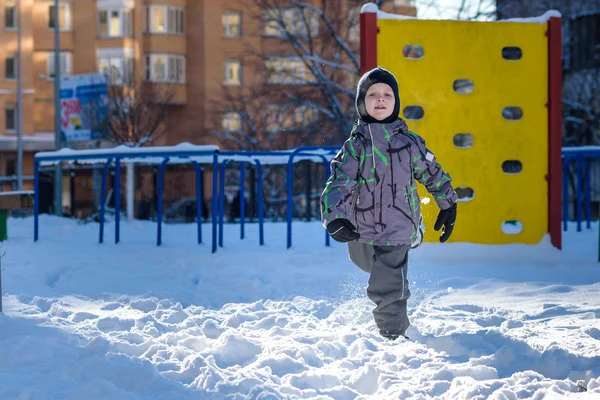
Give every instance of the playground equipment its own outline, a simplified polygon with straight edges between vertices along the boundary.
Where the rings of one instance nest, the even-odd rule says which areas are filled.
[[[451,176],[460,199],[459,209],[460,221],[456,226],[450,241],[492,244],[517,243],[537,244],[545,234],[550,233],[552,245],[561,248],[561,20],[558,12],[549,12],[541,18],[505,22],[445,21],[423,20],[381,12],[374,4],[370,3],[361,8],[361,68],[364,73],[378,65],[389,70],[398,78],[402,112],[410,128],[424,138],[428,146]],[[426,226],[432,226],[437,212],[434,200],[422,206]],[[425,241],[436,241],[439,233],[429,229],[425,235]],[[419,187],[421,199],[431,197]]]
[[[587,159],[600,157],[598,149],[564,149],[561,155],[561,19],[555,11],[536,19],[492,22],[446,21],[428,21],[383,13],[370,3],[361,12],[361,66],[363,72],[379,65],[392,71],[399,80],[402,111],[411,129],[425,138],[429,147],[451,175],[460,198],[460,219],[450,240],[485,244],[536,243],[548,232],[554,247],[561,248],[561,219],[566,220],[566,211],[562,216],[561,197],[569,195],[560,173],[572,162],[577,162],[578,182],[575,193],[577,204],[584,202],[585,208],[578,207],[576,217],[580,231],[583,208],[590,226],[590,190]],[[223,245],[224,172],[230,162],[238,162],[240,170],[240,194],[244,196],[245,164],[256,164],[260,188],[262,185],[262,166],[266,163],[287,164],[287,248],[292,246],[292,168],[295,161],[302,159],[323,162],[329,176],[329,161],[339,149],[316,147],[274,152],[220,152],[215,147],[185,146],[137,149],[108,149],[92,151],[37,153],[35,160],[36,189],[40,164],[86,159],[104,162],[103,193],[106,189],[106,172],[113,165],[118,179],[120,160],[153,160],[159,165],[159,187],[157,245],[161,243],[163,173],[168,162],[194,162],[197,176],[201,163],[212,167],[212,251]],[[429,195],[420,188],[425,222],[431,227],[437,211]],[[259,244],[264,244],[262,205],[264,200],[259,189]],[[245,210],[243,200],[240,204],[240,238],[245,238]],[[197,215],[201,215],[201,186],[196,184]],[[115,215],[115,242],[119,241],[119,211]],[[424,240],[437,241],[437,233],[428,229]],[[34,239],[38,238],[38,209],[35,209]],[[202,242],[200,217],[198,223],[198,243]],[[99,238],[102,243],[104,219],[102,215]],[[115,203],[118,207],[120,194],[116,188]],[[327,246],[330,237],[325,233]]]
[[[569,175],[568,171],[571,163],[575,163],[576,180],[575,197],[574,201],[576,205],[575,219],[577,223],[577,231],[581,231],[581,227],[583,218],[583,211],[585,210],[587,229],[591,228],[591,221],[592,209],[591,211],[592,186],[590,172],[590,161],[595,160],[600,160],[600,147],[582,146],[584,147],[566,147],[562,149],[562,168],[563,184],[562,199],[563,209],[562,214],[563,226],[563,230],[567,232],[569,212],[568,214],[569,198],[568,181]],[[580,207],[583,202],[584,206]]]
[[[59,151],[37,153],[34,158],[34,241],[39,240],[39,179],[40,165],[50,165],[60,162],[103,163],[100,207],[99,244],[104,240],[105,203],[107,174],[110,167],[114,164],[116,181],[120,183],[120,174],[121,162],[132,161],[159,163],[158,180],[157,228],[157,246],[162,245],[162,231],[164,172],[165,166],[170,162],[191,162],[196,168],[196,192],[197,242],[202,244],[202,187],[200,183],[201,164],[211,164],[212,179],[212,253],[216,252],[218,246],[223,247],[224,197],[224,174],[227,164],[232,161],[240,162],[240,190],[242,198],[244,194],[244,163],[252,163],[257,165],[258,174],[259,228],[259,244],[264,245],[263,214],[264,203],[262,195],[262,164],[287,164],[287,249],[292,246],[292,205],[293,166],[296,161],[307,160],[322,162],[329,178],[329,162],[340,148],[334,147],[302,147],[289,151],[249,152],[219,152],[218,146],[196,146],[184,143],[177,146],[167,146],[138,148],[134,149],[123,146],[109,149],[87,150],[77,150],[63,149]],[[120,242],[120,184],[114,189],[115,207],[115,244]],[[244,224],[245,218],[244,201],[240,205],[240,237],[245,239]],[[329,235],[324,231],[326,245],[329,245]]]
[[[582,230],[582,213],[585,208],[586,223],[587,230],[591,228],[591,192],[590,160],[600,160],[600,147],[584,146],[582,147],[566,147],[562,149],[562,157],[563,165],[562,169],[563,179],[563,191],[562,195],[563,209],[563,228],[566,232],[568,228],[569,186],[568,183],[569,174],[568,172],[570,164],[574,162],[576,167],[576,177],[575,202],[577,230],[578,232]],[[598,260],[600,263],[600,222],[599,220],[598,245]],[[597,213],[600,217],[600,208]]]

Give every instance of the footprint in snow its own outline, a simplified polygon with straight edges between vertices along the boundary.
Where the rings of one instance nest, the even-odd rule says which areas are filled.
[[[98,318],[98,315],[86,312],[80,312],[73,314],[71,320],[76,323],[82,322],[86,320],[94,319]]]
[[[114,302],[110,303],[109,303],[102,307],[101,310],[112,311],[117,309],[121,307],[121,304]]]
[[[585,331],[588,335],[597,340],[600,340],[600,329],[594,328],[595,327],[591,327],[587,329]]]

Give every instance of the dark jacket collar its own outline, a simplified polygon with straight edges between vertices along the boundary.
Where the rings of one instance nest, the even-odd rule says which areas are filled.
[[[372,129],[377,128],[381,129],[381,126],[384,125],[385,127],[392,135],[401,133],[402,132],[408,131],[408,126],[404,120],[399,118],[392,122],[383,124],[381,123],[367,123],[360,119],[358,119],[356,123],[356,127],[353,131],[352,135],[359,133],[364,136],[368,130],[370,124]]]

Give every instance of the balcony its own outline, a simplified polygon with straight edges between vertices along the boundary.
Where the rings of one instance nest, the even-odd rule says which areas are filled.
[[[177,83],[147,82],[145,84],[145,90],[153,94],[153,98],[158,102],[162,102],[173,105],[183,105],[187,104],[187,89],[186,84]]]
[[[181,35],[151,34],[146,33],[144,36],[144,40],[143,47],[145,52],[150,53],[172,53],[185,55],[187,52],[187,40],[185,36]]]
[[[183,54],[187,53],[187,41],[185,35],[185,7],[181,5],[155,4],[147,4],[145,7],[144,22],[145,29],[144,34],[144,50],[148,52],[153,52],[157,53],[164,52]]]

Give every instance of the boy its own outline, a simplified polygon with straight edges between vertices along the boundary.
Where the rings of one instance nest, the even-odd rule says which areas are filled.
[[[451,235],[456,217],[456,204],[457,196],[451,185],[451,178],[436,161],[434,154],[427,149],[422,138],[409,130],[405,122],[398,117],[400,106],[397,80],[388,70],[376,68],[362,75],[357,85],[356,104],[359,118],[341,150],[331,162],[331,175],[321,196],[321,209],[323,225],[334,240],[348,243],[350,259],[370,275],[367,290],[368,297],[376,304],[373,314],[380,333],[385,338],[394,340],[401,336],[406,338],[405,333],[410,324],[407,315],[407,300],[410,296],[407,277],[408,251],[421,243],[423,233],[421,229],[420,201],[417,195],[415,179],[424,185],[433,196],[440,209],[434,228],[437,232],[443,227],[440,242],[445,242]]]

